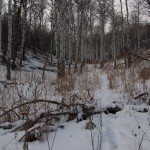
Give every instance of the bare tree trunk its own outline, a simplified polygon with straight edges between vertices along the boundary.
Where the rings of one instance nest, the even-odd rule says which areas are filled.
[[[123,9],[123,5],[122,0],[120,0],[121,11],[122,21],[122,47],[123,55],[125,55],[125,43],[124,30],[124,20]],[[125,66],[126,64],[126,58],[125,56],[124,60]]]
[[[11,53],[12,43],[12,12],[11,8],[12,4],[12,0],[9,0],[8,5],[8,43],[7,58],[7,79],[10,80],[11,80],[11,59],[12,51]]]
[[[106,18],[105,13],[106,9],[105,11],[106,7],[105,9],[106,5],[106,1],[104,0],[99,0],[99,5],[100,13],[99,11],[100,15],[100,67],[103,68],[104,64],[104,60],[105,46],[105,39],[104,41],[105,35],[105,16]]]
[[[50,46],[50,51],[51,57],[50,55],[51,59],[50,57],[51,60],[51,63],[53,63],[53,42],[54,44],[53,37],[53,32],[52,34],[51,39],[50,43],[51,41]],[[53,29],[51,30],[53,31]]]
[[[79,20],[78,33],[78,45],[77,49],[78,47],[78,52],[77,56],[78,58],[78,62],[81,62],[81,50],[82,38],[81,40],[82,36],[82,24],[83,26],[82,22],[83,24],[82,20],[83,14],[82,12],[78,14],[81,14],[79,15],[79,19],[78,22]]]
[[[128,4],[128,0],[126,0],[125,3],[126,3],[126,7],[127,19],[127,47],[126,45],[127,49],[126,47],[127,53],[127,67],[130,67],[131,63],[131,60],[129,51],[130,47],[129,40],[129,15]]]
[[[104,65],[104,50],[105,52],[104,45],[104,35],[105,35],[104,31],[105,33],[104,28],[104,16],[102,16],[102,21],[101,25],[102,25],[101,27],[101,31],[100,36],[101,34],[100,41],[101,45],[100,46],[100,57],[101,61],[100,59],[101,65],[100,63],[102,69]]]
[[[27,5],[27,0],[24,0],[22,4],[23,6],[23,11],[22,24],[22,35],[21,48],[21,53],[20,64],[20,68],[22,66],[22,62],[24,59],[24,49],[25,37],[26,27],[26,23],[27,9],[26,11],[27,7],[26,9]]]
[[[74,23],[74,63],[75,61],[74,68],[74,73],[76,73],[78,68],[77,67],[77,63],[78,55],[77,57],[78,51],[77,46],[78,48],[77,44],[78,42],[76,38],[76,34],[77,30],[76,32],[76,27]]]
[[[93,18],[94,14],[92,8],[90,8],[90,51],[89,49],[90,54],[89,57],[91,57],[92,62],[94,59],[94,57],[95,49],[93,53],[93,48],[94,50],[93,41],[93,30],[94,22]]]
[[[17,14],[17,1],[15,0],[13,0],[13,16],[12,25],[13,23],[12,27],[13,25],[12,33],[13,31],[12,36],[13,36],[12,43],[13,43],[12,46],[12,61],[11,68],[14,70],[16,68],[16,64],[15,64],[17,52],[18,44],[17,37],[18,39],[18,31],[17,33],[19,26],[19,21],[18,23],[19,17]]]
[[[114,4],[114,0],[112,0],[112,31],[113,29],[112,38],[112,44],[113,52],[114,64],[114,68],[116,68],[116,54],[117,56],[116,49],[116,37],[115,33],[116,35],[116,30],[115,19],[115,15]]]
[[[95,50],[95,54],[96,64],[98,60],[98,39],[96,38]]]
[[[51,0],[52,2],[52,11],[54,18],[53,16],[54,20],[52,20],[52,24],[54,31],[54,39],[55,43],[54,41],[55,45],[54,44],[55,49],[56,57],[59,63],[59,46],[58,41],[59,43],[58,38],[58,34],[59,36],[58,31],[58,16],[57,12],[58,14],[57,9],[57,5],[56,1]]]
[[[72,2],[70,0],[69,6],[69,10],[68,12],[69,16],[68,27],[69,34],[68,32],[69,36],[68,34],[69,42],[68,46],[69,56],[69,65],[68,74],[70,75],[71,74],[71,70],[72,58],[72,51],[73,47],[72,43],[73,43],[72,33],[71,29],[72,31],[73,20],[74,22],[73,18],[72,9]]]
[[[64,77],[65,75],[65,62],[64,58],[65,50],[65,16],[64,12],[66,4],[67,3],[63,0],[59,3],[61,3],[60,6],[61,4],[60,9],[59,24],[60,41],[60,53],[59,51],[60,55],[60,58],[58,62],[58,77]]]
[[[2,6],[3,0],[0,0],[0,59],[1,61],[2,53]]]
[[[140,28],[139,30],[140,22],[140,3],[141,5],[140,1],[136,2],[139,4],[137,4],[138,6],[137,7],[138,11],[137,9],[138,13],[137,16],[138,14],[137,18],[138,16],[138,23],[137,36],[138,40],[137,38],[137,50],[139,53],[140,49]]]
[[[80,22],[81,20],[80,25],[80,29],[79,40],[80,38],[79,42],[80,40],[79,45],[79,51],[80,49],[78,56],[79,54],[78,58],[79,56],[80,68],[80,73],[82,73],[82,71],[84,64],[85,50],[84,36],[85,38],[86,36],[85,35],[86,29],[83,29],[83,20],[85,13],[84,15],[84,10],[82,10],[81,13]],[[87,28],[86,26],[85,28]]]
[[[75,64],[74,69],[74,73],[76,73],[78,68],[79,55],[80,47],[80,34],[81,36],[80,29],[80,13],[78,9],[77,16],[77,37],[76,42],[77,40],[76,45],[75,58]]]

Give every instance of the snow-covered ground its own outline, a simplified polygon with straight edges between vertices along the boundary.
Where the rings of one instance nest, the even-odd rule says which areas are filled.
[[[0,91],[1,107],[5,107],[10,108],[15,101],[19,100],[19,94],[24,99],[32,99],[35,95],[35,87],[38,87],[36,95],[39,98],[47,99],[55,101],[61,101],[63,95],[66,98],[75,93],[79,96],[84,99],[84,103],[89,104],[94,102],[97,110],[101,110],[110,107],[116,107],[116,104],[123,109],[115,114],[107,113],[96,114],[91,117],[92,121],[96,126],[96,128],[92,130],[85,129],[86,123],[89,122],[89,119],[81,121],[77,123],[76,119],[68,122],[61,121],[56,124],[56,131],[51,132],[44,134],[42,140],[28,143],[29,150],[101,150],[149,150],[150,146],[150,115],[149,106],[146,102],[138,100],[134,100],[132,96],[129,93],[125,92],[123,83],[122,78],[118,77],[114,79],[117,83],[117,87],[113,89],[109,88],[109,78],[107,73],[97,68],[92,65],[88,65],[84,70],[82,75],[74,75],[73,79],[75,80],[74,87],[71,91],[66,93],[65,89],[63,92],[58,92],[57,88],[57,84],[56,71],[45,71],[45,78],[41,80],[42,71],[35,68],[44,66],[44,58],[40,60],[31,56],[31,53],[28,57],[28,61],[24,61],[24,68],[20,71],[12,71],[12,82],[18,83],[10,86],[7,86],[8,81],[5,80],[6,68],[1,65],[0,68]],[[24,131],[9,132],[9,130],[0,129],[0,150],[22,150],[24,142],[18,142],[24,133]],[[142,92],[146,89],[149,94],[150,86],[148,81],[144,84],[147,88],[140,88],[144,85],[139,81],[137,81],[136,90],[135,94]],[[50,65],[46,68],[54,70],[57,68]],[[38,112],[42,111],[41,106],[38,106]],[[88,93],[93,99],[91,103]],[[57,126],[61,125],[65,128],[57,128]],[[5,81],[5,84],[2,82]]]

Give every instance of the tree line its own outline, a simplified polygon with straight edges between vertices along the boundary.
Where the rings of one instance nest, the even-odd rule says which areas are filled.
[[[104,66],[104,62],[108,60],[113,60],[114,64],[114,68],[116,68],[118,58],[122,57],[124,59],[125,67],[130,67],[131,63],[131,57],[130,52],[138,52],[144,48],[148,49],[150,46],[149,42],[150,40],[150,23],[142,20],[143,14],[149,16],[150,4],[150,0],[134,0],[132,4],[127,1],[129,0],[117,0],[117,10],[116,8],[116,0],[8,0],[8,4],[4,0],[0,0],[0,53],[1,63],[7,65],[7,79],[11,80],[11,69],[17,69],[17,59],[19,59],[19,67],[22,68],[22,62],[26,59],[25,54],[27,51],[31,50],[35,53],[40,53],[44,54],[45,52],[51,54],[50,60],[53,62],[53,56],[57,57],[58,76],[60,77],[65,75],[65,67],[68,66],[70,72],[72,65],[74,66],[74,72],[81,71],[85,63],[99,63],[102,69]],[[79,65],[81,69],[78,69]]]

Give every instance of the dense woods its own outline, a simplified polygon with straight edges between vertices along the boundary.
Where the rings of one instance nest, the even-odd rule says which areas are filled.
[[[142,16],[149,16],[150,4],[150,0],[135,0],[129,8],[129,4],[128,0],[121,0],[117,1],[111,0],[9,0],[7,4],[5,1],[1,0],[0,3],[0,49],[1,63],[7,65],[7,79],[11,79],[11,69],[21,68],[22,62],[26,59],[25,55],[27,51],[31,50],[35,53],[40,53],[42,54],[47,53],[51,54],[51,58],[49,58],[53,64],[53,56],[57,57],[58,76],[60,77],[65,75],[65,67],[68,66],[69,72],[73,64],[74,72],[82,72],[82,69],[85,63],[99,63],[102,69],[104,66],[104,62],[110,60],[114,61],[114,68],[116,68],[118,58],[122,57],[124,60],[125,67],[130,67],[131,63],[131,53],[137,54],[142,50],[147,50],[150,46],[149,42],[150,40],[150,26],[149,22],[144,20]]]

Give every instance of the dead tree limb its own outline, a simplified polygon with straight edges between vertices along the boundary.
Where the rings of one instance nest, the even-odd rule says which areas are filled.
[[[30,101],[16,106],[10,109],[5,111],[4,113],[0,115],[0,117],[2,117],[10,112],[11,112],[16,109],[22,107],[26,105],[38,103],[44,102],[42,103],[49,103],[62,106],[66,107],[70,107],[68,108],[78,106],[83,106],[88,109],[88,107],[84,104],[69,104],[61,103],[54,101],[41,99],[37,99],[37,100]]]
[[[148,92],[144,92],[146,93],[141,93],[136,95],[134,98],[134,99],[138,99],[142,97],[143,96],[148,95]]]
[[[141,59],[145,60],[150,62],[150,60],[147,58],[142,57],[134,53],[130,52],[130,54]]]

